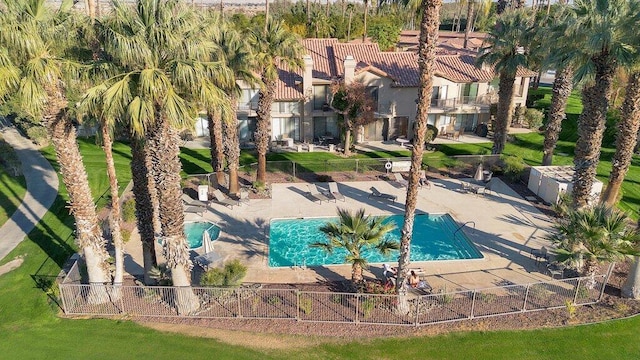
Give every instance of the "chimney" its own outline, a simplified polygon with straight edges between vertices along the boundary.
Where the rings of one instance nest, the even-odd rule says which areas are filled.
[[[313,80],[312,76],[313,72],[313,61],[311,55],[303,55],[304,68],[303,77],[302,90],[305,95],[313,91]]]
[[[351,55],[347,55],[344,61],[344,80],[345,84],[347,84],[351,83],[354,79],[355,72],[356,62],[353,56]]]

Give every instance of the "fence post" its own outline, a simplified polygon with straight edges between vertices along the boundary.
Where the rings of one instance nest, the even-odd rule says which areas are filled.
[[[65,288],[64,284],[60,283],[58,283],[58,288],[59,286],[61,300],[62,304],[63,311],[66,315],[67,313],[67,311],[65,298],[64,291],[63,291]]]
[[[118,289],[120,304],[121,314],[125,314],[126,312],[124,308],[124,302],[123,297],[124,299],[124,293],[125,287],[119,284]]]
[[[417,328],[418,325],[419,319],[419,312],[420,306],[422,302],[423,297],[418,297],[418,300],[416,304],[416,311],[414,324]]]
[[[292,162],[293,168],[293,177],[296,178],[296,162]]]
[[[235,289],[237,301],[237,316],[235,317],[241,318],[243,317],[241,313],[241,298],[239,289]]]
[[[520,311],[525,312],[526,310],[526,305],[528,300],[528,296],[530,285],[531,284],[527,284],[524,300],[522,308],[522,310]]]
[[[355,297],[356,302],[355,311],[355,322],[356,324],[359,323],[359,310],[360,294],[356,294],[356,299]]]
[[[299,290],[295,290],[296,292],[296,303],[297,301],[296,308],[296,320],[299,321],[300,321],[300,292]]]
[[[358,159],[355,159],[355,170],[356,174],[358,173],[359,161]]]
[[[614,269],[615,265],[615,263],[610,263],[609,266],[607,273],[603,281],[599,297],[598,297],[597,301],[601,301],[607,284],[612,273]]]
[[[581,278],[578,278],[578,281],[576,286],[576,290],[574,295],[573,304],[576,304],[581,282]]]
[[[476,294],[477,293],[475,289],[473,290],[472,301],[471,310],[470,312],[469,319],[473,319],[474,317],[474,310],[475,306]]]

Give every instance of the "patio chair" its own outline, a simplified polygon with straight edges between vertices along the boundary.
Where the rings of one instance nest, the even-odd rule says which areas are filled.
[[[330,200],[331,199],[324,194],[320,192],[315,184],[309,184],[308,187],[308,196],[314,201],[319,201],[319,204],[322,204],[322,201],[329,202]]]
[[[193,262],[198,265],[205,270],[207,270],[217,264],[223,262],[221,261],[225,259],[217,253],[212,251],[198,256],[194,258]]]
[[[378,198],[391,200],[395,202],[397,200],[397,196],[395,195],[390,194],[382,193],[375,188],[376,187],[372,187],[370,188],[371,194],[367,197],[369,198],[374,197]]]
[[[202,207],[206,208],[208,204],[206,202],[198,200],[192,198],[188,195],[186,194],[182,194],[182,200],[184,205],[198,207]]]
[[[483,195],[491,192],[491,191],[495,192],[492,187],[494,186],[494,182],[493,181],[488,181],[484,187],[483,194]]]
[[[537,264],[538,263],[539,263],[541,258],[548,261],[549,259],[548,249],[544,246],[542,246],[539,250],[533,249],[530,252],[531,256],[535,258]]]
[[[407,187],[408,183],[408,181],[404,179],[400,173],[394,173],[395,182],[399,184],[402,187]]]
[[[346,203],[346,198],[340,193],[336,182],[330,182],[328,183],[329,189],[329,195],[334,198],[337,203],[337,200],[341,200]]]
[[[215,197],[213,201],[217,203],[233,209],[233,206],[241,205],[239,201],[226,198],[225,197],[219,189],[217,189],[213,191],[214,197]]]
[[[202,217],[207,210],[207,208],[203,206],[183,206],[183,212],[187,213],[191,213],[199,215]]]
[[[472,188],[470,184],[468,182],[462,181],[461,182],[461,191],[464,193],[472,192]]]

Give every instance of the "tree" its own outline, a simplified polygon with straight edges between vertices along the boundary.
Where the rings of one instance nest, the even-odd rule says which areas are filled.
[[[190,313],[199,306],[197,298],[187,287],[191,284],[191,263],[184,231],[184,219],[182,200],[180,152],[177,129],[183,127],[183,121],[194,117],[193,107],[201,105],[207,107],[220,101],[219,97],[222,92],[211,80],[215,77],[217,82],[231,81],[223,63],[211,61],[213,43],[203,38],[202,24],[192,9],[181,5],[178,1],[139,0],[133,10],[119,1],[114,2],[113,16],[104,22],[104,48],[112,61],[124,71],[97,86],[103,89],[103,107],[107,115],[126,119],[137,137],[145,137],[145,145],[152,159],[152,173],[157,191],[164,254],[176,291],[176,303],[179,313]]]
[[[302,68],[302,56],[305,51],[296,35],[288,31],[282,22],[277,22],[269,20],[266,32],[256,29],[250,34],[250,42],[256,57],[256,70],[261,76],[261,87],[258,102],[256,131],[254,137],[258,154],[258,168],[256,181],[266,183],[266,156],[270,139],[271,115],[271,107],[273,102],[280,69],[284,71],[293,71]]]
[[[630,269],[626,280],[621,290],[621,294],[623,297],[635,299],[640,299],[640,256],[634,256],[634,261]],[[640,219],[636,224],[636,232],[640,231]]]
[[[74,61],[76,55],[75,51],[88,49],[81,41],[73,22],[75,18],[69,13],[72,3],[64,0],[58,11],[50,11],[45,8],[43,0],[28,1],[4,1],[4,8],[0,15],[0,100],[7,96],[18,101],[25,112],[35,119],[40,119],[50,135],[60,167],[60,172],[69,196],[70,213],[74,216],[76,229],[76,241],[82,252],[87,268],[88,279],[91,284],[103,284],[111,281],[107,263],[108,255],[100,228],[86,172],[76,139],[76,130],[69,115],[67,92],[71,90],[67,86],[76,82],[71,79],[78,72],[79,64]],[[100,295],[96,293],[97,289],[92,289],[92,301],[101,301]]]
[[[435,61],[439,22],[439,12],[442,5],[442,0],[424,0],[422,4],[422,11],[423,15],[420,26],[420,35],[418,57],[420,76],[420,87],[418,97],[418,105],[414,138],[414,145],[412,151],[411,164],[407,188],[404,221],[401,234],[399,264],[396,285],[398,293],[402,295],[406,293],[405,284],[408,276],[410,259],[410,246],[412,237],[419,183],[419,174],[421,170],[428,118],[433,86],[433,65]]]
[[[636,249],[639,239],[636,230],[628,226],[628,218],[626,214],[603,204],[599,204],[591,208],[569,209],[566,216],[553,225],[554,233],[550,235],[550,240],[557,246],[556,255],[558,261],[568,264],[577,268],[581,275],[591,277],[591,281],[586,285],[592,288],[595,283],[594,278],[598,270],[598,265],[603,262],[617,261],[631,255],[639,255]]]
[[[466,50],[468,43],[468,41],[469,37],[472,30],[472,24],[474,15],[472,14],[474,13],[475,1],[473,0],[467,0],[467,14],[466,19],[465,32],[463,46]]]
[[[637,140],[637,136],[640,125],[640,72],[636,71],[629,76],[629,80],[627,85],[625,99],[621,108],[621,117],[617,124],[616,143],[616,149],[612,161],[612,168],[609,178],[609,182],[602,196],[601,201],[609,206],[614,206],[617,202],[620,189],[630,165],[634,153],[633,151]]]
[[[349,254],[344,258],[348,263],[352,264],[352,281],[357,284],[363,280],[362,270],[368,267],[367,259],[362,256],[363,251],[370,249],[375,249],[384,255],[388,255],[391,250],[396,250],[399,248],[397,242],[385,239],[385,235],[396,227],[393,223],[386,222],[387,218],[366,216],[364,209],[360,209],[353,214],[346,209],[337,209],[339,219],[337,223],[330,222],[320,228],[320,231],[327,235],[328,242],[316,242],[309,246],[321,248],[330,253],[336,248],[344,248]]]
[[[497,21],[495,26],[485,40],[486,46],[481,49],[477,62],[480,65],[484,64],[491,65],[499,75],[498,107],[492,154],[501,154],[504,148],[509,127],[510,127],[514,110],[514,86],[517,70],[528,67],[528,60],[527,45],[532,22],[532,18],[523,10],[516,10],[503,13]]]
[[[636,16],[640,11],[639,3],[622,0],[576,0],[572,8],[575,13],[575,20],[570,25],[570,34],[575,42],[582,45],[576,51],[576,76],[579,80],[586,79],[587,83],[584,87],[582,93],[583,110],[578,119],[578,139],[576,143],[574,161],[575,169],[572,194],[575,208],[588,205],[599,159],[606,118],[612,92],[612,83],[618,66],[629,65],[635,50],[630,41],[629,30],[637,28]]]
[[[345,156],[350,156],[351,138],[353,133],[358,127],[375,121],[374,114],[374,102],[363,83],[354,81],[348,84],[340,83],[334,83],[331,88],[332,96],[330,103],[330,107],[342,118],[342,127],[344,131],[344,152]]]

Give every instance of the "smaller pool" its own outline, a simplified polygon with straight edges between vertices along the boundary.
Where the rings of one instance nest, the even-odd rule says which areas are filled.
[[[220,228],[213,223],[204,221],[200,221],[198,222],[185,222],[184,226],[184,230],[187,241],[190,249],[196,249],[202,246],[204,232],[207,231],[209,234],[212,241],[218,238],[220,234]],[[157,241],[162,245],[162,239]]]

